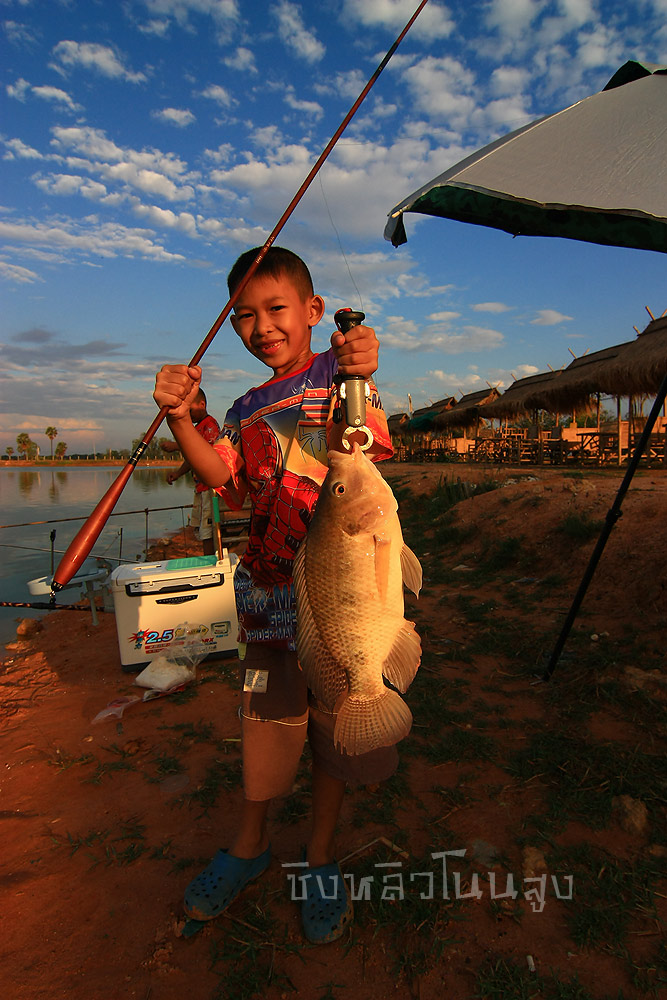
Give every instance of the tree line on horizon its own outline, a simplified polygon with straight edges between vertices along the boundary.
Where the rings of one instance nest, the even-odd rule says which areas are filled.
[[[38,445],[27,432],[22,432],[16,436],[16,448],[11,445],[6,447],[4,454],[10,458],[16,453],[26,461],[33,461],[37,459],[40,450]],[[54,450],[54,441],[58,434],[57,428],[50,425],[45,429],[44,433],[50,440],[51,457],[60,460],[64,459],[68,446],[65,441],[59,441]],[[157,440],[151,441],[143,456],[147,459],[157,459],[165,457],[162,448],[164,443],[170,440],[162,437]],[[129,448],[119,449],[108,449],[109,458],[120,460],[128,460],[131,452]],[[141,439],[139,438],[132,442],[132,451],[134,451],[140,443]],[[180,453],[171,453],[171,457],[180,457]]]

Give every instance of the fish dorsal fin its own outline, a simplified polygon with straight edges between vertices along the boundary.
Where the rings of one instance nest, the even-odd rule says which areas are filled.
[[[422,585],[422,570],[420,562],[410,548],[404,544],[401,553],[401,567],[403,582],[408,589],[418,596]]]
[[[386,534],[382,532],[374,533],[375,576],[377,589],[381,602],[384,604],[386,600],[388,583],[390,570],[391,540]]]
[[[389,682],[401,692],[405,692],[414,678],[420,663],[421,655],[421,644],[419,636],[415,630],[414,623],[403,620],[395,641],[383,666],[383,674]]]

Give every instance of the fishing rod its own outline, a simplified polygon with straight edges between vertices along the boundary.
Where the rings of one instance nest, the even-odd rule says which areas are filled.
[[[428,1],[421,0],[417,8],[377,68],[329,141],[230,298],[189,363],[190,367],[197,365],[248,283],[271,247],[345,129],[401,42]],[[135,468],[167,414],[170,407],[163,406],[153,421],[118,477],[104,495],[70,544],[53,577],[51,594],[54,601],[56,593],[66,586],[88,555]]]

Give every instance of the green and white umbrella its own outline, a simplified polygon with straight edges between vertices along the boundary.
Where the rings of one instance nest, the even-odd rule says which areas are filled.
[[[389,215],[384,236],[397,247],[407,241],[403,213],[417,212],[495,228],[516,235],[564,237],[588,242],[667,252],[667,67],[630,61],[619,69],[603,90],[568,108],[535,121],[495,141],[456,164],[398,204]]]

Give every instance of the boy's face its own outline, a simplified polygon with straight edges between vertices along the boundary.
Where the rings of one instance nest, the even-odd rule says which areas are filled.
[[[231,320],[233,327],[249,351],[273,370],[275,375],[279,377],[293,373],[303,367],[313,355],[311,348],[311,328],[317,324],[322,317],[325,307],[323,299],[316,295],[303,298],[294,284],[286,277],[259,276],[254,278],[247,284],[235,306]]]

